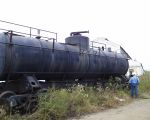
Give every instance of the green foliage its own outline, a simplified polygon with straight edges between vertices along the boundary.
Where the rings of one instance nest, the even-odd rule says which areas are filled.
[[[150,72],[149,71],[145,71],[144,75],[140,77],[140,81],[139,90],[140,97],[145,98],[150,98]]]
[[[106,88],[105,90],[101,89],[102,88],[85,87],[81,85],[77,85],[79,86],[68,89],[49,89],[47,93],[41,94],[39,97],[39,108],[35,113],[28,115],[21,116],[19,115],[14,115],[6,116],[2,119],[5,120],[61,120],[66,119],[70,117],[80,116],[85,114],[90,113],[109,108],[116,107],[123,104],[127,103],[131,100],[129,91],[125,90],[118,90],[113,87]],[[150,98],[150,72],[146,71],[144,75],[140,77],[140,81],[139,89],[140,97],[145,98]]]
[[[116,91],[109,89],[103,90],[99,88],[99,89],[94,88],[90,87],[85,87],[81,85],[77,86],[70,89],[61,89],[57,90],[53,89],[49,89],[48,92],[39,96],[39,109],[34,113],[30,115],[24,116],[22,117],[17,115],[13,116],[8,116],[3,120],[59,120],[66,119],[69,117],[80,116],[89,113],[98,111],[103,109],[115,107],[119,105],[123,104],[129,101],[130,98],[127,93],[122,91],[123,90]]]

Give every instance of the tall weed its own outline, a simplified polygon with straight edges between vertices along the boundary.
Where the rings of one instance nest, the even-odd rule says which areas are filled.
[[[109,89],[104,89],[106,90],[89,87],[85,87],[81,85],[77,85],[79,86],[68,89],[57,89],[59,90],[53,89],[49,89],[47,93],[41,94],[39,97],[39,109],[34,113],[30,115],[21,117],[17,116],[12,116],[8,117],[5,119],[4,120],[48,120],[61,120],[69,118],[67,117],[71,117],[80,116],[89,113],[94,112],[105,109],[115,107],[119,105],[121,105],[129,101],[130,98],[127,93],[121,90],[116,90],[116,91]]]
[[[140,77],[140,81],[139,90],[140,97],[145,98],[150,98],[150,72],[149,71],[145,71],[144,75]]]

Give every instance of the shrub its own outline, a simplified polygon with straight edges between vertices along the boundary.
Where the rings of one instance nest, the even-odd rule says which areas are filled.
[[[140,77],[140,81],[139,90],[140,97],[145,98],[150,98],[150,72],[149,71],[145,71],[144,75]]]
[[[34,113],[33,114],[21,117],[22,116],[14,116],[6,117],[6,119],[4,120],[59,120],[66,119],[69,117],[80,116],[89,113],[98,111],[104,109],[115,107],[119,105],[121,105],[125,103],[130,99],[127,93],[121,90],[117,90],[105,89],[107,90],[98,89],[90,87],[85,87],[81,85],[76,86],[78,87],[74,87],[70,89],[57,89],[59,90],[53,89],[49,89],[47,93],[41,94],[39,97],[39,109]]]

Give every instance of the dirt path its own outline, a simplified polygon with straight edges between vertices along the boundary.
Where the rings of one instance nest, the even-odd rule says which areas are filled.
[[[80,118],[80,120],[150,120],[150,99],[146,99],[142,100],[138,100],[126,106],[123,106],[116,109],[112,109],[97,113],[85,116]],[[76,120],[78,119],[73,119]]]

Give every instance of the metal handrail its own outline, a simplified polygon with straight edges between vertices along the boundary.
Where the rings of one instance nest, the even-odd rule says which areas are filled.
[[[99,44],[104,45],[104,49],[106,49],[106,45],[107,44],[94,41],[90,41],[92,45],[89,47],[93,48],[91,49],[98,48],[99,51],[101,47],[99,46],[94,46],[94,42],[95,43]]]
[[[1,20],[0,21],[1,22],[9,24],[18,26],[26,28],[29,28],[30,32],[31,33],[18,32],[18,31],[3,29],[4,28],[0,28],[0,30],[9,31],[13,31],[13,32],[25,35],[29,35],[31,38],[32,36],[45,38],[49,40],[53,39],[51,40],[55,39],[56,42],[57,40],[57,34],[58,33],[49,31],[41,29],[40,29],[33,27],[22,25],[10,22]],[[41,31],[52,34],[55,34],[55,38],[51,38],[43,36],[40,36],[40,33]],[[32,30],[37,30],[38,34],[39,35],[32,34]]]
[[[92,44],[93,47],[93,43],[96,43],[104,45],[106,49],[106,44],[104,43],[102,43],[94,41],[90,41]]]

